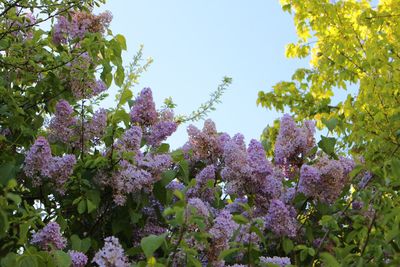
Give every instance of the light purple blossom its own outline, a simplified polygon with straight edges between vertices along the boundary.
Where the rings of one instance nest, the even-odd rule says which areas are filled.
[[[74,155],[65,155],[62,157],[53,157],[51,161],[49,162],[48,163],[49,172],[49,176],[51,179],[57,186],[56,190],[60,192],[60,193],[64,193],[63,187],[64,185],[72,174],[73,172],[73,168],[76,163],[76,159]]]
[[[197,174],[195,178],[196,182],[195,186],[187,191],[187,196],[192,197],[196,197],[200,198],[205,201],[212,201],[214,198],[215,187],[211,188],[208,185],[209,181],[212,181],[214,184],[215,178],[215,168],[213,165],[209,165],[203,169]]]
[[[232,237],[234,232],[238,227],[237,223],[233,221],[232,216],[227,210],[222,210],[214,220],[214,224],[212,228],[209,231],[210,235],[216,240],[228,240]]]
[[[278,256],[270,257],[264,257],[262,256],[258,259],[260,259],[260,263],[268,264],[267,263],[275,264],[281,267],[284,267],[291,264],[290,258],[286,257],[276,257]]]
[[[60,226],[55,222],[50,222],[41,230],[33,235],[32,238],[31,242],[32,244],[37,245],[43,250],[49,250],[54,249],[61,250],[65,248],[67,240],[62,236]]]
[[[344,171],[343,166],[339,161],[335,160],[331,160],[326,157],[322,157],[315,165],[319,170],[320,174],[319,193],[316,197],[321,201],[327,203],[333,203],[339,196],[348,181],[348,177],[346,176]]]
[[[102,249],[97,252],[93,258],[92,263],[96,263],[100,267],[125,267],[129,266],[128,260],[122,247],[119,242],[118,238],[111,236],[104,239],[105,243]]]
[[[191,125],[187,128],[187,132],[189,136],[189,145],[193,152],[193,156],[194,160],[202,160],[211,162],[215,162],[222,154],[222,147],[220,143],[220,139],[215,124],[212,120],[209,119],[204,122],[203,130],[199,130],[196,126]]]
[[[57,23],[54,25],[53,30],[53,34],[52,39],[54,44],[58,45],[67,43],[67,36],[70,26],[70,24],[67,18],[63,16],[58,16],[57,19]]]
[[[91,120],[87,125],[86,129],[85,129],[87,133],[87,138],[92,140],[95,144],[99,144],[100,138],[104,135],[105,129],[107,125],[107,112],[105,109],[101,108],[95,112]]]
[[[116,145],[117,149],[120,151],[137,152],[140,148],[142,137],[142,131],[141,127],[137,126],[132,126],[131,128],[125,131],[123,135],[118,141]]]
[[[184,190],[185,186],[181,182],[174,180],[170,182],[166,187],[166,188],[174,191],[175,190],[181,191]]]
[[[266,176],[270,174],[272,174],[273,170],[272,168],[272,164],[267,160],[265,151],[262,145],[258,140],[252,139],[249,144],[247,151],[248,155],[248,161],[249,165],[252,170],[252,173],[253,179],[261,179]]]
[[[60,100],[56,105],[56,109],[55,116],[51,119],[49,127],[50,134],[49,135],[49,140],[52,142],[60,141],[58,142],[66,143],[70,141],[72,136],[74,135],[74,131],[73,127],[76,126],[77,121],[74,115],[73,116],[74,110],[66,100]]]
[[[125,204],[126,199],[126,195],[132,193],[137,192],[143,189],[150,190],[154,181],[153,177],[150,173],[131,164],[127,161],[123,160],[119,163],[120,170],[114,172],[111,178],[111,182],[110,186],[113,188],[114,194],[114,202],[119,205]]]
[[[281,165],[287,165],[293,163],[297,163],[300,155],[305,156],[312,148],[315,144],[314,134],[315,130],[315,126],[313,122],[309,121],[304,123],[303,127],[298,127],[295,122],[293,118],[289,115],[285,114],[281,120],[280,126],[279,133],[276,140],[275,147],[275,163]]]
[[[57,22],[53,28],[53,41],[56,45],[65,44],[75,39],[81,40],[85,37],[86,33],[99,33],[104,34],[106,28],[108,28],[110,23],[112,19],[112,16],[109,10],[98,15],[94,15],[90,13],[84,12],[71,12],[71,22],[66,17],[62,16],[57,17]]]
[[[272,200],[269,206],[268,213],[265,219],[267,229],[271,230],[274,234],[278,236],[282,236],[295,237],[297,230],[297,222],[290,207],[284,204],[281,200],[276,199]]]
[[[130,115],[132,123],[137,124],[140,126],[149,126],[153,125],[157,122],[158,118],[158,114],[156,110],[154,101],[153,100],[152,92],[150,88],[144,88],[136,99],[134,104],[131,110]]]
[[[320,189],[321,184],[320,183],[320,175],[321,175],[318,169],[312,166],[306,165],[305,164],[301,166],[299,182],[298,191],[304,193],[305,195],[310,197],[317,196]]]
[[[37,180],[37,176],[49,176],[49,170],[48,165],[50,161],[51,163],[52,158],[50,146],[47,140],[43,136],[39,136],[26,155],[24,167],[24,171],[27,177],[34,179],[34,182],[40,184],[40,180]]]
[[[197,214],[205,218],[207,218],[209,215],[210,214],[208,206],[200,199],[198,198],[189,198],[188,200],[188,204],[189,206],[194,208],[197,210]]]
[[[88,260],[87,256],[83,253],[78,251],[70,250],[68,253],[71,259],[72,263],[72,267],[83,267],[87,265]]]
[[[171,156],[168,154],[155,154],[147,153],[144,157],[142,154],[138,154],[136,158],[137,163],[139,167],[147,169],[148,171],[157,176],[167,169],[171,165],[172,161]]]
[[[91,88],[92,92],[91,96],[96,96],[103,92],[107,90],[107,87],[105,83],[101,80],[96,80],[98,81],[93,82]]]
[[[177,123],[173,121],[159,121],[151,127],[151,131],[149,136],[147,137],[147,141],[149,145],[153,146],[157,146],[161,144],[162,141],[166,140],[166,138],[172,135],[177,129]]]

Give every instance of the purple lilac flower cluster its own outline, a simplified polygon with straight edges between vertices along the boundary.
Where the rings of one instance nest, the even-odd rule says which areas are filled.
[[[73,113],[74,113],[72,106],[65,100],[60,100],[56,105],[55,116],[51,119],[49,127],[49,141],[54,142],[60,141],[58,142],[66,143],[70,141],[74,134],[74,130],[73,127],[77,125],[77,120]]]
[[[226,210],[221,210],[217,217],[214,220],[213,226],[208,231],[212,238],[211,247],[207,253],[207,258],[209,262],[213,266],[217,266],[218,262],[219,262],[218,257],[221,252],[229,247],[229,240],[233,237],[234,231],[238,228],[238,224],[234,222],[231,214]]]
[[[174,116],[173,111],[168,109],[157,112],[155,104],[153,98],[152,92],[150,88],[144,88],[136,99],[134,104],[130,112],[131,120],[133,124],[141,127],[143,131],[143,136],[147,142],[148,145],[155,147],[159,145],[175,132],[177,129],[178,124],[174,120]]]
[[[276,199],[271,201],[267,214],[265,218],[266,227],[272,231],[276,236],[282,236],[295,237],[297,233],[298,225],[296,218],[296,212],[293,207],[285,205],[281,200]]]
[[[261,264],[266,264],[270,263],[271,264],[275,264],[279,266],[280,267],[284,267],[291,264],[290,258],[286,257],[276,257],[278,256],[270,257],[263,257],[263,256],[259,258]]]
[[[314,136],[315,130],[315,126],[314,122],[306,121],[302,127],[297,126],[293,118],[289,115],[285,114],[281,120],[279,133],[276,140],[275,147],[275,163],[281,165],[296,165],[299,161],[299,157],[303,157],[307,155],[310,150],[315,146],[315,141]]]
[[[120,244],[118,238],[114,237],[115,236],[111,236],[104,239],[105,243],[102,249],[97,252],[94,257],[92,261],[92,262],[97,264],[100,267],[107,267],[112,266],[125,267],[129,266],[128,260],[121,245]]]
[[[353,160],[340,158],[339,160],[329,159],[325,156],[319,158],[317,162],[312,166],[304,165],[301,167],[300,174],[299,186],[298,190],[306,195],[327,203],[333,203],[339,196],[344,187],[348,183],[350,171],[354,168],[354,164]]]
[[[32,244],[37,245],[43,250],[49,250],[54,249],[61,250],[65,248],[66,246],[66,239],[62,236],[60,226],[55,222],[49,222],[44,228],[33,235],[31,241]]]
[[[87,262],[88,262],[88,258],[87,257],[84,253],[72,250],[71,249],[68,253],[71,259],[72,263],[72,267],[82,267],[86,266]]]
[[[103,34],[108,27],[112,19],[112,15],[108,10],[98,15],[94,15],[90,13],[86,12],[75,12],[71,13],[71,20],[64,16],[57,17],[57,22],[54,26],[53,31],[53,41],[56,45],[65,44],[75,39],[82,40],[87,33],[98,33]]]
[[[137,98],[130,113],[132,123],[132,127],[125,131],[119,139],[114,143],[114,148],[121,158],[117,165],[116,170],[112,171],[110,180],[103,175],[99,174],[98,179],[101,185],[110,186],[113,190],[115,203],[119,205],[123,205],[128,194],[141,191],[150,192],[154,183],[158,181],[161,177],[162,172],[171,166],[172,160],[170,154],[158,154],[150,151],[145,153],[140,150],[143,138],[146,140],[148,145],[152,147],[158,146],[164,140],[176,130],[177,124],[173,121],[174,117],[172,111],[168,110],[157,112],[150,88],[144,88]],[[111,151],[106,152],[111,154]]]
[[[66,65],[70,68],[70,74],[68,78],[70,88],[72,93],[76,99],[87,99],[98,95],[107,90],[106,84],[101,80],[95,80],[94,75],[90,75],[93,77],[88,77],[88,74],[92,74],[91,68],[95,62],[90,57],[88,53],[82,53],[79,57],[75,58],[72,62]]]
[[[214,195],[216,188],[214,187],[209,187],[209,182],[214,183],[215,179],[215,168],[213,165],[209,165],[200,171],[195,177],[196,183],[194,187],[189,189],[188,190],[186,194],[189,197],[197,197],[203,200],[204,201],[211,201],[214,199]]]
[[[209,163],[215,163],[222,155],[223,151],[223,147],[225,143],[230,137],[226,134],[218,134],[215,124],[212,120],[208,119],[204,123],[203,129],[201,130],[194,126],[190,125],[187,130],[189,137],[188,143],[184,146],[183,150],[186,151],[192,150],[194,160],[201,160],[205,161]]]
[[[283,177],[276,168],[275,170],[272,165],[266,158],[265,152],[260,142],[255,140],[251,140],[247,150],[242,135],[236,135],[231,140],[226,142],[224,149],[223,158],[225,165],[221,172],[221,177],[226,182],[227,194],[236,194],[240,196],[248,194],[253,194],[260,198],[267,200],[280,197],[282,190],[282,181]]]
[[[205,218],[205,219],[209,217],[210,213],[209,208],[206,203],[204,203],[201,199],[197,198],[189,198],[188,201],[188,206],[193,208],[196,210],[197,214]]]
[[[73,147],[81,149],[82,145],[82,141],[86,142],[90,140],[94,145],[98,145],[102,136],[103,136],[107,125],[107,112],[105,109],[101,108],[94,113],[92,117],[83,122],[76,116],[73,113],[73,109],[66,100],[60,100],[56,105],[56,109],[55,116],[51,119],[49,127],[49,140],[52,142],[59,142],[67,144],[72,144]],[[83,133],[81,133],[82,129],[82,123],[83,123]],[[83,140],[79,137],[83,136]]]
[[[25,160],[24,169],[26,176],[32,179],[35,186],[38,186],[42,184],[44,179],[47,178],[52,182],[57,185],[57,189],[60,193],[64,192],[62,187],[68,179],[72,174],[76,159],[74,155],[65,155],[62,157],[52,157],[50,146],[48,142],[44,137],[40,136],[31,147],[29,151],[27,152]]]

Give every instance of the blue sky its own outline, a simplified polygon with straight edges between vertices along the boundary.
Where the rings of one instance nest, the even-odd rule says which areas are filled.
[[[128,52],[124,54],[124,59],[127,64],[137,50],[140,44],[144,44],[144,57],[151,57],[155,60],[148,72],[143,75],[140,85],[133,89],[136,94],[143,87],[152,87],[156,103],[160,106],[165,98],[171,96],[178,106],[176,110],[177,114],[187,114],[206,101],[225,75],[233,78],[233,83],[223,97],[222,102],[209,116],[216,122],[218,131],[234,134],[240,132],[244,134],[247,142],[252,138],[258,139],[265,126],[281,115],[256,105],[257,93],[261,90],[270,90],[275,83],[284,80],[289,80],[296,68],[309,66],[307,61],[288,59],[284,56],[285,45],[297,40],[291,16],[281,10],[278,0],[257,0],[252,1],[234,0],[172,0],[168,1],[162,0],[134,0],[126,1],[110,0],[100,10],[110,10],[114,16],[111,28],[113,32],[122,34],[127,38]],[[168,140],[174,149],[184,144],[187,139],[186,129],[187,125],[181,125],[180,129]],[[106,105],[112,105],[112,97]],[[198,122],[194,125],[202,126],[203,122]],[[111,94],[117,88],[111,88]]]

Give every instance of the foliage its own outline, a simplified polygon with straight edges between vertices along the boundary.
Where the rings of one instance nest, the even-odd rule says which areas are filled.
[[[373,173],[373,177],[366,188],[353,189],[353,197],[358,196],[362,198],[364,205],[376,210],[371,224],[358,228],[362,231],[358,233],[343,230],[349,225],[358,223],[358,218],[350,217],[347,223],[339,224],[344,239],[330,238],[334,244],[331,251],[342,265],[356,265],[361,266],[372,265],[398,258],[398,236],[390,234],[398,231],[397,218],[390,210],[394,210],[399,205],[397,164],[400,155],[399,122],[398,68],[399,60],[399,22],[400,2],[388,0],[374,1],[363,0],[313,1],[281,0],[282,9],[293,15],[298,38],[297,43],[289,44],[286,49],[286,56],[290,58],[309,58],[311,67],[298,69],[293,75],[291,81],[284,81],[276,84],[270,92],[259,92],[258,104],[268,108],[283,111],[290,110],[298,120],[309,119],[315,120],[319,129],[326,127],[337,139],[337,145],[357,157],[363,157],[366,166]],[[326,152],[330,153],[335,145],[335,138],[322,136],[319,145]],[[336,101],[343,94],[343,90],[355,91],[342,101]],[[274,138],[264,134],[263,139],[273,148]],[[325,262],[332,262],[332,257],[325,254],[321,254]],[[383,245],[383,238],[391,245]],[[275,128],[269,127],[268,132]],[[328,263],[333,266],[338,263]]]
[[[110,13],[92,14],[92,7],[102,2],[86,1],[38,1],[16,0],[1,2],[0,31],[0,134],[0,174],[0,266],[174,266],[275,266],[346,265],[373,266],[383,262],[398,266],[398,222],[397,193],[400,162],[393,154],[382,170],[370,167],[370,142],[375,138],[364,133],[362,141],[355,142],[356,112],[347,118],[335,112],[332,116],[315,118],[337,134],[346,133],[342,138],[324,137],[317,143],[314,137],[315,126],[313,121],[297,122],[286,113],[277,125],[268,129],[261,143],[253,139],[246,145],[243,135],[219,133],[211,120],[205,120],[203,129],[188,126],[188,142],[173,152],[165,141],[177,128],[180,122],[201,119],[219,102],[223,92],[232,81],[226,77],[207,103],[188,116],[174,116],[172,100],[168,100],[158,110],[149,87],[134,95],[132,88],[151,63],[152,59],[142,62],[142,47],[128,67],[124,69],[121,54],[127,48],[125,38],[108,30],[111,19]],[[98,107],[113,82],[118,88],[115,106],[106,110]],[[309,9],[320,2],[291,2],[283,6],[289,11],[293,4],[301,22],[308,14],[300,8],[305,3]],[[346,157],[343,149],[346,145],[366,155],[367,161],[360,157]],[[347,1],[324,5],[357,7],[367,3]],[[305,105],[297,114],[300,119],[312,117]],[[299,105],[289,94],[281,105]],[[384,156],[389,145],[377,137]],[[291,49],[303,55],[308,49]],[[48,31],[42,23],[51,22]],[[277,103],[262,102],[271,107]],[[296,83],[288,86],[295,91]],[[324,106],[329,99],[322,97]]]

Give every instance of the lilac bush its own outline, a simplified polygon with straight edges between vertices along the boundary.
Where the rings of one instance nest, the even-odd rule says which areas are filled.
[[[148,87],[134,93],[130,90],[145,67],[139,65],[139,56],[127,72],[122,66],[121,52],[126,46],[123,36],[113,35],[108,29],[111,19],[109,12],[93,15],[89,5],[81,9],[64,11],[57,15],[51,30],[39,38],[43,33],[34,29],[26,29],[26,37],[10,35],[12,41],[23,39],[24,45],[43,40],[47,48],[40,55],[45,58],[54,53],[64,61],[47,64],[55,69],[30,68],[28,73],[40,73],[29,84],[32,89],[19,85],[24,91],[19,97],[27,97],[26,102],[19,103],[15,126],[11,116],[0,128],[0,146],[5,151],[1,158],[1,169],[5,179],[0,181],[0,238],[5,238],[0,249],[0,255],[7,255],[1,266],[9,267],[28,260],[44,266],[49,262],[56,266],[218,266],[320,265],[327,260],[327,253],[344,253],[340,244],[350,244],[352,253],[358,257],[367,251],[366,245],[371,229],[380,218],[370,195],[376,191],[367,188],[375,176],[362,168],[362,160],[352,158],[343,151],[335,148],[333,139],[326,138],[317,143],[315,136],[316,126],[313,121],[298,122],[289,114],[283,115],[269,146],[255,139],[247,140],[241,132],[233,135],[219,132],[215,123],[208,118],[201,129],[189,124],[187,128],[188,139],[182,142],[182,148],[173,150],[166,141],[184,121],[183,116],[176,116],[171,101],[159,108],[154,101],[152,89]],[[105,109],[100,105],[113,81],[120,88],[116,95],[117,105]],[[35,16],[25,15],[21,28],[37,20]],[[392,164],[383,171],[394,170],[397,165]],[[14,81],[28,78],[19,75]],[[353,238],[362,240],[356,244]],[[49,98],[42,99],[48,92]]]

